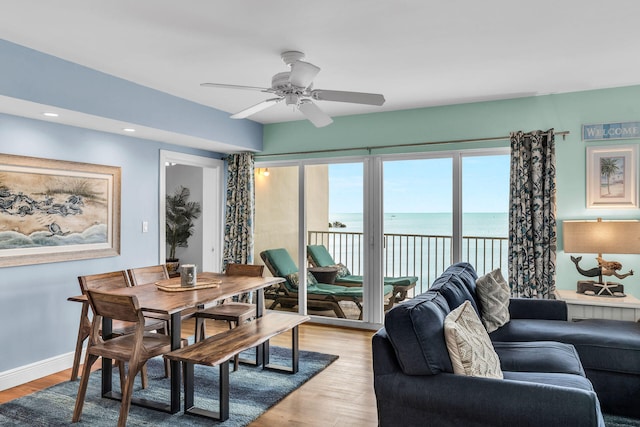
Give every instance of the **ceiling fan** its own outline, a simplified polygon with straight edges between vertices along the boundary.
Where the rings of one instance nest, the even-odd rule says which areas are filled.
[[[273,94],[277,97],[268,99],[232,115],[231,118],[240,119],[248,117],[283,101],[288,105],[293,105],[310,121],[317,127],[324,127],[333,122],[330,116],[320,109],[313,101],[334,101],[381,106],[385,102],[384,95],[378,94],[318,89],[312,89],[312,81],[320,71],[319,67],[304,61],[304,53],[296,51],[286,51],[281,54],[282,60],[290,67],[290,71],[278,73],[272,77],[272,83],[270,88],[214,83],[202,83],[200,86],[261,91]]]

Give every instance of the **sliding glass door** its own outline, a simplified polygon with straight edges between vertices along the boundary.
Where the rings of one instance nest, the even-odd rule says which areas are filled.
[[[462,157],[462,233],[463,237],[461,259],[470,263],[474,266],[479,275],[489,272],[496,268],[501,268],[503,276],[507,277],[509,178],[510,156],[506,153],[497,155],[475,155]]]
[[[299,273],[294,285],[309,292],[296,292],[297,300],[287,300],[285,304],[275,304],[273,308],[312,314],[323,322],[361,325],[360,321],[374,325],[383,321],[385,303],[383,289],[384,277],[414,276],[418,278],[416,287],[408,292],[407,299],[427,290],[435,278],[454,262],[468,261],[482,274],[500,266],[506,274],[507,220],[509,173],[508,148],[469,152],[456,151],[405,156],[373,156],[361,159],[311,160],[263,164],[256,171],[255,255],[258,263],[260,251],[283,248]],[[350,280],[325,274],[312,267],[319,262],[309,260],[308,245],[322,252],[325,259],[321,266],[340,267],[340,274],[349,274]],[[352,287],[356,293],[350,298],[330,291],[331,284]],[[277,300],[266,301],[268,307]],[[323,299],[334,303],[317,302]]]
[[[434,158],[391,160],[384,161],[383,199],[384,203],[383,229],[384,233],[384,276],[415,276],[419,278],[416,286],[409,296],[427,290],[431,282],[451,263],[452,257],[453,215],[453,163],[451,158]]]
[[[294,290],[298,300],[279,298],[286,303],[278,303],[276,294],[266,300],[267,306],[279,310],[295,311],[341,322],[360,322],[364,317],[362,309],[365,296],[364,272],[365,260],[364,253],[363,204],[364,170],[362,162],[337,163],[315,163],[310,164],[298,163],[291,165],[281,165],[271,164],[267,167],[256,168],[255,251],[257,261],[260,253],[265,250],[284,249],[288,258],[294,263],[298,271],[297,277],[287,277],[288,284],[298,287]],[[318,264],[308,261],[307,245],[312,245],[325,256],[322,265],[327,269],[308,268]],[[331,270],[337,274],[337,264],[344,266],[341,272],[349,274],[354,281],[343,283]],[[271,275],[278,275],[277,266],[266,266],[275,268]],[[347,292],[331,285],[350,288]],[[308,287],[308,293],[297,292]]]

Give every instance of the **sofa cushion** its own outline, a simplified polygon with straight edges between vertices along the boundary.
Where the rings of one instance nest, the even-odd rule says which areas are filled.
[[[393,307],[385,316],[385,329],[392,344],[402,371],[409,375],[435,375],[445,371],[452,374],[453,370],[444,338],[444,320],[450,309],[445,298],[437,292],[428,291]]]
[[[447,268],[440,277],[435,280],[429,289],[440,292],[445,298],[451,309],[455,309],[465,301],[469,300],[478,315],[481,313],[476,296],[476,283],[477,275],[473,267],[467,263],[457,263]]]
[[[536,383],[571,388],[581,389],[587,391],[593,391],[593,387],[590,381],[586,378],[582,376],[572,374],[560,373],[526,372],[518,372],[504,371],[504,380],[512,380]]]
[[[586,376],[579,357],[574,345],[550,341],[533,341],[531,342],[492,342],[500,361],[502,371],[535,372],[548,372],[565,373]]]
[[[453,368],[454,373],[462,375],[502,379],[503,375],[500,366],[500,361],[495,351],[488,335],[470,302],[466,301],[445,317],[444,326],[445,340]]]
[[[488,332],[492,332],[509,321],[510,317],[509,312],[510,290],[509,286],[502,275],[500,269],[496,269],[485,275],[480,277],[476,281],[476,289],[477,295],[481,308],[481,319]]]
[[[581,362],[585,370],[591,369],[640,375],[640,323],[636,322],[598,319],[588,319],[574,322],[534,319],[511,319],[508,323],[490,334],[492,341],[555,341],[567,343],[574,345],[579,353]]]

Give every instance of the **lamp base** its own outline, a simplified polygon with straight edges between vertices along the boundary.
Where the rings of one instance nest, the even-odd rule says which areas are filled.
[[[581,293],[586,295],[599,296],[618,297],[622,297],[626,296],[624,293],[624,288],[623,284],[611,282],[599,283],[595,281],[577,281],[577,293]]]

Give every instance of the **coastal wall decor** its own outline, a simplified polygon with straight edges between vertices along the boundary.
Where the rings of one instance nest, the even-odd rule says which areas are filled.
[[[583,141],[606,140],[635,139],[640,138],[640,122],[620,122],[618,123],[590,124],[582,126],[582,137]]]
[[[120,209],[121,171],[118,167],[0,154],[0,267],[57,262],[81,259],[115,256],[120,254]]]
[[[594,147],[587,147],[587,162],[586,166],[587,178],[587,208],[638,208],[637,183],[637,143],[629,145]]]

